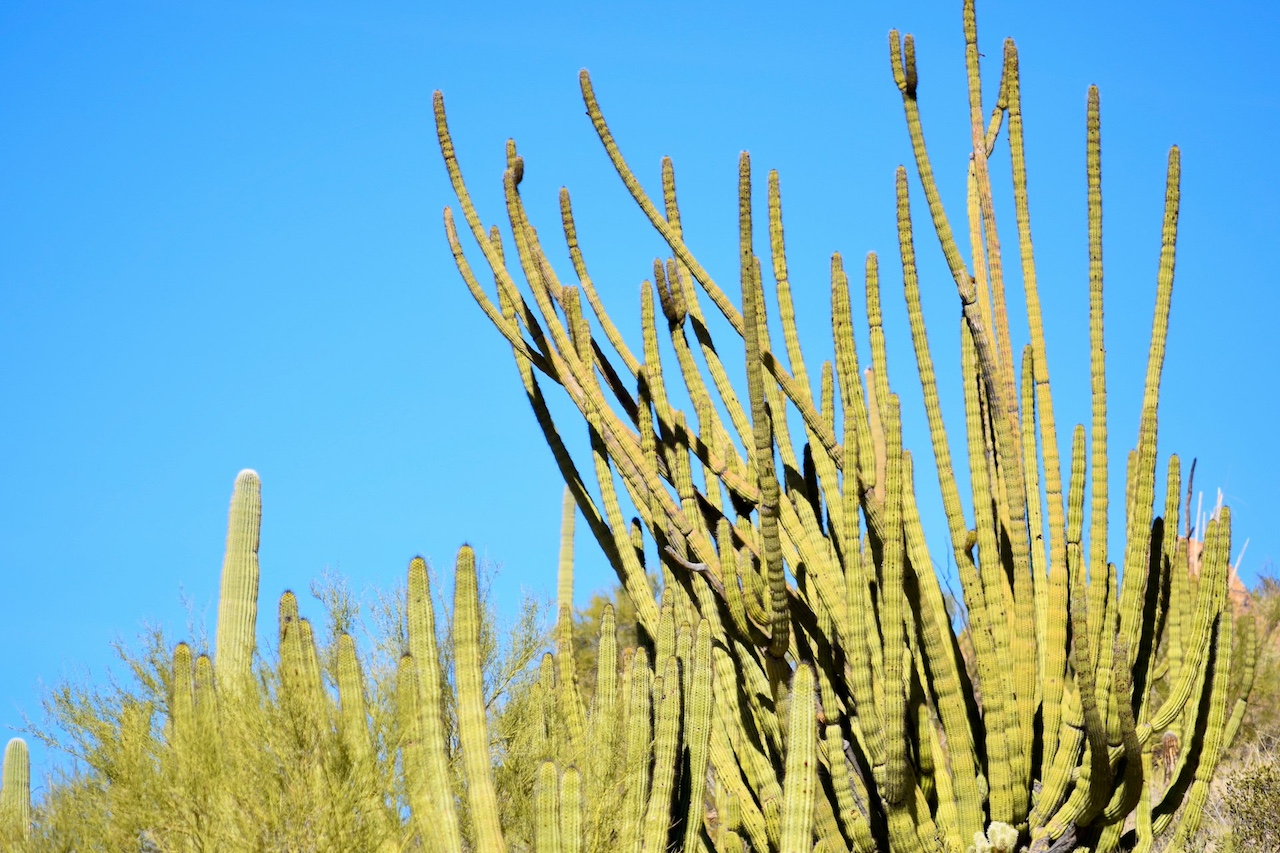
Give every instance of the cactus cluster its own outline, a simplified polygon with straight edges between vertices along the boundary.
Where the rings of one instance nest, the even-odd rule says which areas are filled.
[[[897,169],[898,249],[918,375],[969,628],[960,637],[934,570],[917,505],[911,452],[902,447],[903,414],[888,373],[878,257],[867,256],[863,278],[871,363],[861,362],[855,345],[853,300],[843,258],[831,258],[831,318],[835,357],[813,374],[803,357],[788,273],[778,175],[767,181],[768,260],[757,258],[753,169],[745,152],[739,167],[740,303],[735,303],[685,243],[672,162],[664,158],[660,201],[650,197],[620,153],[585,70],[580,79],[586,110],[622,182],[670,250],[640,287],[642,349],[632,350],[605,309],[579,244],[569,192],[560,190],[561,225],[574,272],[570,281],[556,273],[520,196],[525,163],[509,140],[503,183],[510,237],[483,224],[462,177],[439,92],[434,101],[439,142],[464,221],[496,284],[496,299],[481,286],[448,207],[443,222],[460,274],[481,308],[510,345],[530,403],[571,493],[652,636],[710,634],[716,715],[710,733],[711,788],[732,799],[733,828],[686,842],[736,850],[739,838],[754,850],[965,850],[974,839],[979,849],[1150,849],[1157,834],[1171,829],[1175,850],[1196,830],[1214,767],[1239,725],[1251,677],[1252,619],[1236,627],[1227,597],[1230,515],[1225,507],[1204,532],[1200,571],[1192,573],[1192,536],[1178,533],[1183,478],[1176,455],[1166,462],[1162,513],[1157,514],[1157,412],[1173,281],[1179,205],[1180,152],[1170,150],[1152,330],[1137,442],[1128,454],[1123,500],[1108,495],[1108,421],[1103,324],[1100,108],[1097,89],[1089,89],[1086,129],[1092,414],[1088,428],[1076,426],[1063,472],[1043,331],[1028,205],[1017,49],[1006,40],[998,100],[989,113],[982,103],[975,5],[967,0],[963,13],[971,131],[966,226],[959,238],[942,204],[924,139],[913,39],[890,33],[890,58],[930,219],[957,289],[963,316],[960,351],[972,516],[966,516],[948,440],[921,304],[907,171]],[[1014,350],[988,160],[1002,140],[1009,146],[1020,265],[1031,341]],[[546,381],[563,388],[587,426],[591,459],[573,457],[543,395]],[[619,820],[628,827],[644,815],[638,791],[664,780],[670,745],[654,735],[653,779],[627,786]],[[1156,744],[1171,729],[1184,745],[1167,782],[1150,773]],[[642,565],[644,538],[656,544],[664,582],[660,607]],[[1113,503],[1124,513],[1125,552],[1113,560],[1106,549]],[[742,341],[713,341],[704,297]],[[725,361],[745,353],[746,394],[730,384]],[[660,656],[643,674],[667,691],[669,669]],[[766,318],[765,263],[770,267],[777,322]],[[554,801],[552,771],[539,776],[544,803]],[[1237,629],[1248,633],[1241,658],[1232,638]],[[655,687],[656,732],[664,721]],[[665,335],[676,362],[661,357]]]
[[[623,183],[671,250],[640,289],[643,344],[633,351],[610,318],[588,272],[567,190],[559,201],[575,281],[558,278],[520,199],[523,162],[511,142],[503,178],[511,241],[483,225],[463,181],[438,92],[434,103],[440,144],[466,223],[497,283],[496,301],[480,286],[448,209],[445,230],[466,285],[512,349],[525,391],[566,483],[553,643],[518,702],[519,724],[508,728],[487,678],[491,647],[472,548],[456,555],[451,623],[438,618],[426,561],[414,558],[391,624],[391,664],[379,672],[341,623],[325,648],[290,591],[279,598],[276,660],[256,649],[261,481],[251,470],[235,479],[213,658],[182,642],[134,670],[147,689],[81,715],[75,695],[62,700],[85,745],[86,774],[52,790],[36,820],[36,849],[269,849],[697,853],[1149,851],[1162,833],[1180,851],[1198,827],[1215,765],[1239,728],[1253,675],[1254,621],[1235,622],[1227,597],[1230,515],[1226,507],[1193,536],[1178,457],[1168,458],[1157,515],[1157,408],[1172,288],[1179,199],[1179,154],[1171,151],[1146,384],[1122,501],[1110,500],[1102,301],[1100,124],[1097,91],[1090,90],[1086,117],[1092,413],[1061,460],[1031,243],[1017,51],[1006,41],[998,101],[988,114],[982,103],[973,0],[965,0],[964,25],[973,148],[968,164],[967,260],[941,202],[924,142],[912,38],[890,34],[890,55],[929,215],[960,297],[967,478],[955,474],[921,303],[906,169],[896,171],[898,250],[918,376],[967,620],[958,626],[931,560],[886,351],[879,259],[867,256],[862,281],[870,360],[856,348],[854,297],[842,257],[831,258],[831,323],[835,357],[812,373],[802,354],[787,263],[778,175],[766,181],[771,297],[756,254],[753,167],[744,153],[739,166],[740,303],[728,297],[685,243],[672,162],[663,160],[661,201],[651,200],[621,155],[585,71],[580,81],[589,117]],[[573,525],[580,512],[633,603],[642,643],[620,649],[614,611],[604,609],[591,689],[575,667]],[[1001,139],[1008,143],[1030,343],[1014,351],[988,162]],[[31,829],[27,748],[15,739],[5,752],[0,831],[25,837]],[[546,380],[563,389],[586,422],[590,459],[571,454],[543,392]],[[1123,509],[1125,551],[1114,563],[1107,552],[1111,503]],[[734,389],[726,360],[744,358],[746,389]],[[711,310],[721,315],[736,338],[713,340]]]
[[[601,618],[594,690],[582,690],[574,663],[572,528],[576,505],[566,499],[554,645],[520,699],[533,709],[513,731],[493,726],[493,696],[487,685],[485,629],[474,552],[465,545],[457,556],[448,650],[423,559],[411,560],[394,643],[402,650],[392,680],[368,675],[351,636],[340,632],[323,652],[292,591],[278,601],[278,657],[269,665],[255,647],[256,624],[238,620],[217,630],[258,664],[224,682],[213,659],[180,642],[156,670],[157,698],[128,694],[99,722],[81,720],[95,747],[85,756],[92,772],[77,783],[55,786],[36,814],[37,835],[30,841],[29,769],[25,745],[15,738],[6,751],[0,817],[14,849],[66,849],[65,845],[143,850],[288,849],[606,851],[1017,850],[1026,830],[989,818],[987,768],[978,767],[972,780],[957,775],[943,716],[911,720],[907,770],[917,806],[897,809],[887,800],[888,761],[865,762],[865,744],[875,739],[887,757],[887,734],[840,707],[849,689],[831,678],[837,646],[819,647],[837,628],[827,615],[796,613],[804,591],[789,587],[792,638],[778,671],[744,664],[769,647],[759,599],[752,607],[756,638],[736,636],[723,588],[711,581],[685,586],[672,566],[660,596],[649,601],[658,615],[645,643],[620,650],[612,607]],[[1200,713],[1181,714],[1171,724],[1200,756],[1179,755],[1164,800],[1194,798],[1209,738],[1229,739],[1234,722],[1216,735],[1203,710],[1215,704],[1204,685],[1194,687]],[[948,835],[961,802],[956,790],[978,790],[981,822],[967,840]],[[237,479],[230,528],[242,518],[235,507],[260,505],[258,478],[247,471]],[[1173,697],[1188,663],[1163,654],[1153,674]],[[225,562],[223,589],[246,589],[229,572],[243,571],[246,562]],[[1180,581],[1207,590],[1205,569]],[[918,639],[912,656],[927,662],[929,640]],[[871,680],[872,701],[882,702],[886,686]],[[517,767],[535,767],[524,785]],[[645,568],[637,536],[631,552]],[[1212,663],[1199,680],[1218,677]],[[249,779],[266,790],[246,790]]]

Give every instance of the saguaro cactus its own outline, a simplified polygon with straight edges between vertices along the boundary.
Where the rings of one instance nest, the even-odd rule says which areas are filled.
[[[808,849],[815,836],[826,849],[964,851],[975,839],[1001,850],[1030,843],[1032,851],[1150,849],[1155,833],[1180,820],[1175,846],[1195,828],[1209,778],[1249,687],[1231,685],[1231,619],[1225,604],[1231,516],[1225,508],[1205,533],[1203,569],[1190,581],[1186,538],[1176,535],[1181,481],[1177,456],[1169,459],[1163,517],[1156,517],[1157,410],[1172,290],[1179,204],[1180,154],[1170,151],[1148,368],[1123,501],[1108,496],[1108,415],[1102,318],[1101,120],[1098,93],[1090,89],[1085,120],[1092,407],[1089,431],[1076,427],[1065,488],[1031,240],[1017,50],[1006,41],[998,101],[989,112],[982,102],[976,15],[971,0],[962,9],[971,132],[966,228],[955,230],[943,206],[924,139],[913,39],[890,33],[891,72],[902,98],[915,169],[963,311],[960,352],[972,517],[966,517],[946,431],[921,302],[906,169],[897,169],[897,219],[903,290],[950,538],[968,615],[968,631],[958,636],[932,563],[916,501],[912,454],[902,446],[902,410],[889,378],[879,258],[868,255],[863,276],[870,365],[859,365],[848,276],[840,254],[830,259],[834,360],[811,372],[802,355],[786,259],[778,175],[768,177],[767,224],[770,264],[756,257],[753,164],[744,152],[739,162],[740,308],[685,243],[673,163],[663,159],[661,203],[650,198],[621,154],[585,70],[580,81],[588,116],[624,185],[670,250],[641,287],[642,352],[629,349],[590,278],[567,189],[560,193],[561,222],[576,281],[565,281],[552,265],[520,195],[525,163],[509,140],[503,184],[511,240],[484,226],[463,180],[439,92],[434,99],[439,142],[465,225],[494,276],[496,299],[480,286],[449,208],[444,227],[464,283],[512,349],[524,388],[571,493],[658,645],[653,666],[638,652],[625,675],[626,798],[617,816],[628,842],[653,848],[653,797],[667,795],[670,662],[685,624],[710,631],[716,698],[709,759],[727,823],[706,836],[727,849]],[[1009,145],[1018,247],[1031,340],[1018,351],[1013,345],[989,159],[1003,136]],[[588,427],[590,460],[571,455],[543,395],[542,376],[562,387]],[[1153,741],[1174,723],[1188,744],[1167,788],[1146,772]],[[657,545],[665,585],[661,609],[653,606],[635,538],[641,528]],[[699,289],[742,341],[734,347],[712,340]],[[788,773],[812,749],[830,784],[801,785]],[[1119,506],[1127,543],[1117,563],[1107,553],[1110,511]],[[733,389],[721,360],[736,349],[746,355],[746,392]],[[764,266],[771,268],[781,346],[771,343]],[[677,364],[664,363],[658,343],[663,321]],[[628,525],[619,496],[620,479],[639,517]],[[961,654],[961,640],[972,650],[972,677]],[[583,464],[595,475],[595,489],[585,486]]]
[[[215,658],[216,674],[220,682],[228,687],[242,685],[250,678],[255,641],[259,573],[258,556],[261,516],[261,484],[256,471],[245,469],[237,475],[231,503],[219,599]]]
[[[410,654],[402,658],[397,688],[405,750],[405,772],[410,801],[419,832],[436,839],[434,848],[445,853],[461,853],[462,845],[446,749],[443,710],[442,679],[436,641],[434,616],[425,561],[416,557],[408,566],[407,611]]]
[[[15,737],[7,743],[4,753],[2,774],[0,786],[0,840],[11,842],[21,841],[29,837],[31,817],[30,764],[29,752],[24,740]]]

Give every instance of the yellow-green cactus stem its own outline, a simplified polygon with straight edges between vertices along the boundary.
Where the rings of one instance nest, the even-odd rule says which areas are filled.
[[[225,689],[240,689],[249,683],[255,644],[259,575],[258,554],[261,518],[261,485],[257,472],[247,469],[240,472],[236,479],[231,502],[219,598],[215,661],[217,678]]]
[[[399,706],[412,712],[407,722],[402,717],[402,725],[413,725],[405,731],[418,746],[413,750],[418,764],[412,770],[422,778],[422,807],[413,807],[419,821],[428,821],[440,853],[462,853],[462,843],[447,752],[441,670],[435,631],[434,613],[425,561],[418,556],[412,560],[408,568],[407,615],[410,653],[408,662],[402,659],[397,689],[401,693]]]
[[[478,848],[489,853],[505,853],[506,847],[499,821],[499,813],[492,775],[483,680],[480,641],[481,620],[474,552],[470,546],[465,545],[459,550],[455,568],[454,634],[456,688],[458,703],[458,729],[467,783],[467,796],[475,829]]]
[[[337,681],[340,709],[340,730],[342,737],[354,759],[363,765],[372,768],[373,747],[367,720],[367,708],[364,691],[364,681],[353,638],[349,634],[343,633],[338,636],[337,663]]]
[[[713,717],[713,671],[711,626],[709,620],[702,620],[698,626],[689,670],[692,676],[691,688],[686,696],[685,729],[684,738],[689,751],[688,772],[688,808],[685,819],[684,851],[695,851],[702,831],[708,767],[710,756],[710,740]]]
[[[787,650],[790,626],[786,598],[786,585],[778,526],[779,488],[774,466],[774,422],[768,411],[765,395],[764,369],[761,360],[760,328],[763,312],[763,295],[760,289],[752,247],[750,159],[745,152],[740,157],[739,180],[740,257],[748,384],[754,440],[753,456],[761,498],[759,508],[759,522],[764,552],[764,565],[768,580],[768,611],[770,615],[770,655],[779,659]]]
[[[396,678],[396,703],[399,752],[409,810],[410,823],[417,835],[429,845],[427,849],[461,851],[461,840],[455,830],[450,834],[432,831],[430,818],[435,814],[435,803],[426,764],[418,697],[419,689],[416,663],[411,655],[405,654],[399,660]]]
[[[651,700],[652,674],[645,649],[637,650],[632,660],[627,715],[628,721],[624,778],[625,796],[621,818],[619,835],[624,853],[640,853],[642,841],[641,829],[648,800],[650,751],[652,731]]]
[[[642,834],[642,853],[665,853],[668,846],[668,836],[672,821],[672,806],[675,777],[680,753],[680,731],[682,696],[679,665],[675,655],[667,657],[660,677],[655,679],[653,685],[653,699],[655,716],[652,778]]]
[[[534,849],[535,853],[561,853],[561,821],[558,774],[554,762],[546,761],[541,764],[536,772],[533,796],[535,818]]]
[[[28,747],[23,739],[15,737],[7,743],[4,753],[2,775],[0,786],[0,839],[9,842],[19,842],[30,838],[31,805],[30,794],[30,761]]]
[[[369,728],[367,704],[365,694],[365,682],[353,638],[349,634],[341,633],[338,638],[336,670],[339,701],[339,733],[352,764],[351,776],[355,783],[364,785],[366,812],[371,819],[382,824],[384,835],[379,851],[385,853],[398,849],[397,841],[398,825],[388,812],[376,779],[377,766],[372,733]]]
[[[206,743],[212,743],[218,737],[219,699],[215,686],[215,675],[213,662],[207,654],[201,654],[196,659],[194,666],[194,680],[193,693],[195,705],[195,728],[198,739]]]
[[[168,736],[172,742],[184,736],[191,726],[194,709],[193,661],[190,646],[184,642],[180,642],[175,647],[173,655],[172,672],[169,694],[168,714],[169,726]]]
[[[560,781],[560,839],[561,853],[582,853],[583,845],[583,809],[584,805],[582,775],[576,768],[570,767],[565,770]]]
[[[300,617],[299,607],[296,594],[287,589],[282,595],[278,603],[278,639],[282,646],[285,634],[290,625],[298,621]]]
[[[808,853],[812,850],[814,801],[817,784],[817,739],[815,697],[816,686],[812,667],[802,664],[796,671],[792,689],[788,728],[788,743],[784,781],[783,820],[780,849],[781,853]]]

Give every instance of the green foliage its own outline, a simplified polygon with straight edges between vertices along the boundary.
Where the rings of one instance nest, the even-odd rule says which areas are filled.
[[[1247,749],[1257,744],[1280,740],[1280,579],[1265,574],[1250,595],[1250,611],[1256,621],[1258,634],[1256,669],[1248,706],[1240,730],[1239,739],[1241,748]]]

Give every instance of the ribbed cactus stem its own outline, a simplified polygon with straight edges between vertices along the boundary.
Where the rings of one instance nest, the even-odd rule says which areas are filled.
[[[176,645],[173,655],[173,672],[169,697],[169,737],[171,742],[182,736],[191,728],[194,706],[193,661],[190,646],[181,642]]]
[[[225,552],[221,578],[216,639],[215,668],[219,682],[230,689],[240,689],[249,683],[255,643],[259,574],[258,555],[261,515],[261,485],[257,472],[247,469],[240,472],[236,479],[230,508]]]
[[[769,589],[767,602],[771,630],[769,652],[775,658],[781,658],[787,650],[790,626],[786,600],[786,584],[778,525],[779,489],[774,467],[774,421],[766,404],[764,371],[762,357],[763,296],[752,249],[751,176],[750,157],[743,151],[739,165],[740,266],[743,295],[744,339],[746,347],[746,367],[754,440],[754,461],[760,493],[759,523],[763,549],[763,561]]]
[[[560,784],[560,837],[561,853],[581,853],[583,846],[583,800],[582,775],[576,768],[570,767],[563,773]]]
[[[218,736],[218,721],[219,717],[218,694],[215,689],[214,665],[208,655],[202,654],[196,658],[194,665],[194,677],[195,727],[198,738],[206,742],[213,742]]]
[[[549,760],[541,764],[536,772],[533,796],[535,818],[534,853],[561,853],[561,822],[558,775],[555,764]]]
[[[491,853],[505,853],[506,847],[499,821],[499,813],[492,775],[482,668],[480,608],[474,550],[465,544],[459,551],[455,568],[454,636],[458,724],[471,818],[474,824],[478,849]]]
[[[645,650],[641,647],[633,656],[629,675],[630,691],[627,700],[627,712],[626,753],[624,769],[624,787],[625,793],[620,823],[621,849],[626,853],[640,853],[642,840],[641,829],[648,796],[652,726],[651,688],[652,675]]]
[[[664,853],[667,848],[669,831],[672,821],[672,800],[674,783],[680,750],[681,682],[677,658],[672,655],[666,657],[661,676],[653,682],[654,726],[654,742],[652,748],[653,766],[648,806],[642,831],[642,853]]]
[[[337,679],[340,707],[340,729],[343,739],[355,760],[367,768],[372,769],[372,742],[367,722],[367,710],[364,691],[364,681],[353,638],[349,634],[343,633],[338,636],[337,663]]]
[[[571,490],[567,486],[564,491],[562,503],[562,519],[560,535],[560,554],[557,587],[557,608],[573,607],[573,578],[574,536],[576,504]]]
[[[689,752],[689,800],[683,849],[687,851],[697,850],[698,839],[702,828],[710,749],[710,741],[713,716],[713,671],[711,626],[709,620],[704,619],[698,624],[691,664],[691,690],[686,694],[685,737]]]
[[[784,853],[809,853],[812,849],[814,800],[817,786],[817,727],[815,711],[815,677],[810,665],[801,665],[796,671],[791,694],[784,782],[784,801],[780,851]]]
[[[28,748],[24,740],[15,737],[8,742],[5,749],[3,762],[2,781],[0,788],[0,841],[21,841],[30,838],[31,807],[30,796],[30,761]]]
[[[574,623],[573,614],[574,535],[576,506],[571,490],[566,488],[563,495],[557,592],[558,620],[556,632],[560,706],[575,748],[581,748],[585,734],[585,705],[578,687],[573,638]]]
[[[351,777],[363,781],[375,779],[378,770],[373,739],[368,722],[368,708],[365,696],[365,682],[353,639],[349,634],[341,633],[338,638],[336,673],[340,706],[339,733],[352,761]],[[371,784],[365,786],[364,809],[373,820],[381,824],[384,834],[379,849],[380,853],[388,853],[399,848],[397,841],[399,822],[388,813],[380,789]]]
[[[410,718],[401,722],[416,747],[404,757],[407,763],[416,759],[417,766],[411,768],[406,764],[406,775],[418,774],[422,781],[420,788],[427,807],[415,810],[422,821],[430,816],[435,848],[442,853],[462,853],[462,844],[446,747],[441,669],[435,633],[434,613],[425,562],[421,557],[412,559],[408,572],[407,607],[410,659],[401,661],[402,677],[397,684],[402,709],[412,712]]]
[[[902,461],[900,407],[897,396],[890,393],[882,403],[886,428],[887,457],[884,500],[886,525],[882,554],[882,595],[881,632],[883,637],[885,661],[884,693],[885,697],[883,721],[885,726],[886,756],[885,797],[891,806],[900,805],[909,794],[912,783],[911,770],[907,754],[906,703],[905,691],[911,678],[904,666],[904,620],[902,508],[903,468]]]

